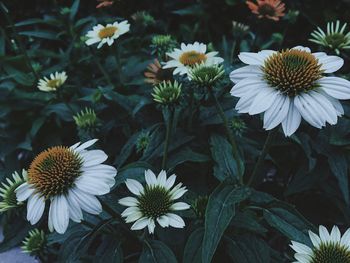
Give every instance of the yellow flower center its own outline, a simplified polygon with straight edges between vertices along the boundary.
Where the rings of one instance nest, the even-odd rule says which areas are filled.
[[[66,193],[73,185],[76,178],[81,175],[82,160],[80,156],[68,147],[57,146],[48,149],[40,153],[31,164],[28,173],[28,182],[34,186],[37,192],[46,198]]]
[[[314,55],[308,52],[294,49],[278,52],[272,55],[266,60],[262,69],[264,73],[264,77],[270,85],[283,93],[287,94],[289,96],[295,96],[303,92],[306,92],[314,89],[318,87],[316,81],[322,77],[321,65]]]
[[[52,79],[47,82],[47,86],[51,88],[55,88],[59,87],[61,82],[60,81],[59,79]]]
[[[105,38],[112,37],[118,29],[117,27],[113,26],[107,26],[109,27],[105,27],[99,31],[98,35],[101,39]]]
[[[184,52],[180,57],[179,60],[183,65],[188,66],[193,66],[196,64],[198,64],[206,61],[207,57],[205,54],[197,52],[198,51],[186,51],[188,52]]]

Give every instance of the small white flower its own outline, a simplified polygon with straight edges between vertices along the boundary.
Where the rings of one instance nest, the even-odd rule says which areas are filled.
[[[298,242],[292,241],[291,248],[296,252],[294,256],[296,260],[294,263],[346,263],[350,262],[350,230],[349,228],[342,237],[340,231],[337,226],[333,227],[330,234],[324,226],[319,226],[319,235],[309,231],[309,236],[311,241],[313,245],[311,248],[304,244]]]
[[[119,23],[120,22],[115,22],[112,24],[108,24],[105,26],[98,24],[99,25],[93,27],[93,29],[89,31],[86,35],[87,39],[85,43],[89,46],[99,42],[98,47],[97,45],[98,50],[100,48],[106,43],[110,46],[112,45],[114,41],[122,35],[126,33],[130,30],[130,25],[127,20],[126,20]]]
[[[101,214],[102,208],[100,203],[96,196],[107,194],[115,183],[116,169],[110,165],[101,164],[109,157],[101,150],[85,150],[98,140],[94,139],[81,144],[77,143],[70,147],[58,146],[50,148],[40,153],[31,164],[28,170],[28,181],[19,186],[16,190],[17,201],[21,202],[28,199],[27,206],[27,219],[33,225],[39,221],[43,214],[46,201],[50,201],[50,205],[48,219],[48,226],[51,231],[55,230],[61,234],[65,232],[71,219],[75,222],[80,222],[83,217],[82,210],[92,214]]]
[[[340,69],[344,63],[343,59],[337,56],[329,56],[323,52],[311,53],[310,49],[298,46],[292,49],[281,51],[264,50],[257,53],[247,52],[240,53],[239,57],[241,61],[249,65],[235,70],[230,75],[232,82],[236,83],[231,91],[231,95],[240,98],[236,106],[236,110],[240,113],[248,113],[252,115],[264,113],[264,129],[270,130],[281,124],[284,132],[286,136],[290,136],[299,128],[301,121],[301,117],[311,125],[319,129],[326,125],[327,122],[332,125],[337,123],[338,116],[341,116],[344,112],[343,108],[339,101],[342,100],[350,99],[350,82],[342,78],[324,76],[325,73],[332,73]]]
[[[122,213],[122,215],[127,223],[135,222],[130,229],[135,230],[139,230],[148,227],[149,233],[153,233],[157,222],[162,228],[171,226],[177,228],[182,228],[186,225],[182,218],[174,213],[175,211],[188,209],[191,206],[186,203],[174,201],[184,195],[187,191],[185,187],[182,187],[182,182],[173,187],[176,179],[176,175],[171,175],[168,179],[165,171],[163,170],[159,173],[158,177],[150,170],[145,171],[146,186],[145,187],[137,181],[133,179],[126,179],[126,187],[136,196],[134,197],[126,197],[119,200],[120,205],[127,206],[129,207]]]
[[[340,50],[345,49],[350,49],[350,32],[345,33],[346,28],[348,23],[344,23],[343,27],[340,27],[340,21],[336,21],[335,23],[333,22],[327,23],[327,31],[325,32],[319,27],[314,31],[311,34],[312,38],[308,40],[310,41],[320,45],[327,47],[334,50],[338,55],[340,54]]]
[[[64,84],[67,79],[67,77],[66,72],[62,71],[64,72],[55,72],[54,74],[50,74],[49,78],[45,77],[44,78],[39,80],[38,85],[38,89],[42,91],[48,92],[55,91],[61,86]]]
[[[173,73],[174,75],[178,74],[183,75],[188,73],[188,70],[198,64],[204,63],[209,66],[222,63],[224,60],[220,57],[215,57],[219,52],[212,52],[206,53],[207,47],[204,43],[195,42],[192,44],[187,44],[181,43],[181,49],[176,48],[171,52],[166,54],[172,59],[166,62],[163,67],[164,69],[169,68],[175,68]]]

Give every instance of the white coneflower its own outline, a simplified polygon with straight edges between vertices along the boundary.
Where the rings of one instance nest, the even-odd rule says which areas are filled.
[[[38,85],[38,89],[42,91],[49,92],[55,91],[64,84],[67,79],[67,77],[66,72],[62,71],[64,72],[57,72],[50,74],[49,78],[45,77],[44,78],[39,80]]]
[[[350,229],[348,229],[342,237],[341,234],[337,226],[334,226],[330,234],[324,226],[319,226],[319,235],[309,231],[309,236],[313,245],[313,248],[298,242],[292,241],[291,248],[296,252],[294,256],[296,260],[294,263],[350,263]]]
[[[17,202],[16,195],[15,191],[17,187],[24,183],[27,179],[27,172],[24,170],[22,170],[22,176],[15,172],[12,175],[13,180],[12,181],[9,177],[5,180],[7,181],[2,183],[2,187],[0,187],[0,196],[2,199],[0,203],[0,213],[8,211],[12,209],[20,206],[20,203]]]
[[[83,217],[82,210],[92,214],[99,214],[102,210],[101,204],[95,196],[107,194],[115,182],[116,169],[110,165],[101,164],[109,157],[101,150],[86,150],[98,140],[93,139],[82,144],[78,143],[70,147],[56,146],[48,149],[40,153],[32,162],[28,171],[28,181],[24,183],[16,189],[17,201],[24,201],[28,199],[27,208],[27,220],[34,225],[39,221],[43,214],[45,207],[45,202],[50,200],[50,205],[48,219],[48,224],[50,231],[56,230],[59,233],[65,233],[69,223],[69,218],[76,222],[80,222]]]
[[[115,22],[112,24],[108,24],[104,26],[100,24],[96,26],[94,26],[92,30],[88,31],[86,35],[87,39],[85,43],[89,46],[95,44],[95,43],[99,43],[97,47],[98,49],[100,48],[106,43],[110,46],[113,44],[116,39],[130,30],[130,24],[126,20],[119,23],[120,22]]]
[[[344,23],[344,25],[340,26],[340,21],[339,21],[334,22],[336,23],[332,22],[327,23],[327,31],[325,32],[319,27],[314,31],[311,34],[312,38],[308,40],[310,41],[320,45],[327,47],[334,50],[338,55],[340,54],[340,50],[345,49],[350,49],[350,32],[345,33],[346,28],[348,23]]]
[[[171,175],[168,179],[165,171],[161,171],[157,178],[151,170],[146,170],[145,172],[146,186],[141,185],[138,181],[131,179],[126,179],[126,186],[136,197],[126,197],[119,200],[120,204],[128,207],[122,214],[127,223],[135,222],[130,229],[135,230],[139,230],[148,227],[149,233],[153,233],[157,222],[162,228],[171,226],[177,228],[183,228],[185,224],[182,218],[174,213],[175,211],[188,209],[191,206],[186,203],[175,201],[185,194],[187,190],[180,183],[173,187],[176,179],[176,175]]]
[[[181,43],[181,49],[176,48],[171,52],[166,54],[172,59],[166,62],[163,68],[175,68],[173,75],[178,74],[182,75],[187,74],[189,69],[197,64],[205,63],[206,65],[210,65],[219,64],[223,62],[223,58],[215,56],[219,53],[215,51],[207,53],[206,54],[207,48],[205,44],[197,42],[192,43],[194,44],[187,44]]]
[[[230,75],[231,80],[236,84],[231,91],[231,95],[235,96],[240,98],[235,108],[241,113],[248,113],[251,115],[259,114],[264,112],[264,129],[270,130],[282,123],[282,127],[286,136],[292,135],[297,129],[301,122],[301,117],[314,127],[321,128],[326,125],[327,122],[333,125],[337,123],[337,118],[344,113],[343,108],[338,100],[350,99],[350,81],[337,77],[326,77],[323,73],[332,73],[341,68],[344,62],[342,58],[335,56],[328,56],[325,52],[311,53],[310,48],[300,47],[279,51],[265,50],[257,53],[245,52],[240,53],[239,58],[243,62],[249,65],[235,70]]]

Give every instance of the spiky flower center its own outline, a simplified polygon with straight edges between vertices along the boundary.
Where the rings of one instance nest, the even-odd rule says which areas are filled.
[[[19,187],[24,181],[20,180],[22,181],[16,181],[10,184],[5,188],[0,189],[0,195],[3,199],[2,203],[1,201],[0,204],[0,211],[5,207],[2,207],[2,205],[7,207],[4,208],[15,207],[17,206],[17,200],[15,191],[17,187]],[[4,186],[6,185],[4,184],[3,184]]]
[[[199,64],[206,61],[207,57],[204,53],[202,53],[195,51],[186,51],[188,52],[184,52],[180,57],[179,60],[183,65],[188,66],[193,66],[197,64]]]
[[[270,4],[266,3],[262,4],[261,4],[258,9],[258,13],[264,16],[274,16],[276,12],[275,8]]]
[[[300,50],[293,49],[279,52],[272,55],[266,60],[262,69],[264,73],[264,77],[270,85],[281,92],[286,94],[289,96],[295,96],[303,92],[307,92],[318,87],[316,81],[322,77],[321,65],[315,57],[311,53]]]
[[[52,79],[47,82],[47,86],[51,88],[56,88],[60,86],[60,80],[58,79]]]
[[[109,27],[105,27],[99,31],[98,36],[102,39],[110,37],[112,37],[118,29],[117,27],[113,26],[107,26]]]
[[[36,229],[29,232],[29,236],[25,239],[23,243],[23,247],[22,247],[25,252],[35,255],[36,253],[41,251],[46,242],[46,238],[44,232],[37,229]]]
[[[173,203],[170,194],[168,190],[161,186],[146,186],[142,195],[138,197],[139,207],[143,215],[146,217],[155,219],[170,212],[170,208]]]
[[[347,40],[344,34],[339,33],[335,33],[333,34],[327,35],[325,38],[326,41],[330,47],[336,48],[341,46],[347,42]]]
[[[73,185],[76,179],[81,175],[82,159],[79,155],[69,148],[61,146],[56,146],[42,152],[32,162],[28,171],[28,182],[34,186],[37,192],[46,198],[66,193]]]
[[[350,263],[350,252],[347,247],[344,246],[338,243],[323,243],[316,249],[314,249],[312,259],[310,263]]]

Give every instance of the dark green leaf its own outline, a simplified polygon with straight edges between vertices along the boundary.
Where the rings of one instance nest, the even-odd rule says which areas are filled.
[[[163,242],[156,240],[146,240],[144,244],[143,250],[139,260],[139,263],[176,263],[177,261],[175,256],[171,250],[171,249],[166,246]]]

